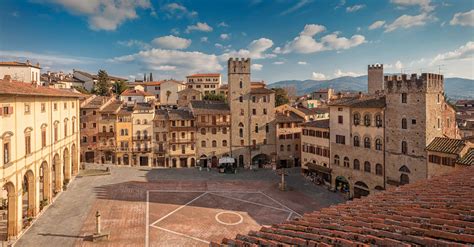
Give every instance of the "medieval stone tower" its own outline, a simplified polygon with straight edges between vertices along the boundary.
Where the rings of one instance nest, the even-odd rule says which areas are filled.
[[[263,84],[257,84],[253,85],[251,81],[251,63],[249,58],[245,59],[231,58],[228,61],[228,81],[229,87],[228,100],[230,105],[231,115],[231,135],[230,139],[232,157],[234,157],[239,166],[247,166],[254,163],[260,165],[273,159],[272,155],[275,155],[275,128],[274,124],[275,114],[274,108],[275,100],[273,91],[265,88]]]
[[[442,116],[444,101],[444,90],[443,75],[424,73],[419,77],[414,73],[410,77],[405,74],[397,75],[385,76],[384,81],[384,93],[386,97],[385,122],[385,162],[386,170],[385,174],[389,174],[386,179],[388,184],[405,183],[427,178],[426,153],[425,147],[437,136],[443,136],[443,125]]]
[[[372,65],[368,65],[368,92],[369,94],[373,94],[382,93],[384,89],[384,81],[383,68],[383,64],[376,64]]]

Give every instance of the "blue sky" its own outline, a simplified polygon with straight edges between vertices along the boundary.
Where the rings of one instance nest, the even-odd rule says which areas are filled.
[[[384,63],[387,72],[419,73],[440,71],[448,77],[460,77],[474,79],[474,4],[472,0],[441,1],[419,0],[360,1],[320,0],[218,0],[214,1],[194,0],[169,1],[165,0],[90,0],[86,1],[66,0],[3,0],[0,4],[0,60],[30,60],[41,63],[45,71],[71,71],[77,69],[93,72],[105,68],[110,74],[130,78],[142,78],[144,73],[153,72],[154,80],[168,78],[183,79],[187,74],[202,72],[219,72],[226,75],[226,61],[228,57],[252,57],[253,79],[271,82],[290,79],[327,79],[340,76],[366,74],[367,64]]]

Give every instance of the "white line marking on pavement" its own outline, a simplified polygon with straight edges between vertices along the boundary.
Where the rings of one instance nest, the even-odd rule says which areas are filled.
[[[279,208],[263,204],[246,200],[222,195],[211,192],[210,193],[210,194],[222,197],[233,200],[244,202],[251,204],[252,204],[265,207],[270,208],[281,211],[288,212],[293,212],[286,209],[280,208]]]
[[[158,229],[174,234],[185,237],[198,241],[208,244],[210,244],[210,242],[205,240],[201,239],[185,234],[177,232],[164,228],[153,225],[150,226],[155,228]]]
[[[284,205],[278,201],[269,196],[262,192],[260,193],[264,195],[267,197],[278,204],[287,209],[291,212],[292,212],[300,217],[302,217],[302,215],[301,215],[288,207]]]
[[[149,245],[149,191],[147,191],[146,196],[146,230],[145,243],[145,247],[148,247]]]
[[[152,226],[157,223],[163,220],[176,212],[180,210],[186,206],[197,200],[203,196],[207,194],[207,192],[204,193],[193,199],[187,203],[183,205],[182,205],[176,209],[159,219],[152,223],[151,226]]]

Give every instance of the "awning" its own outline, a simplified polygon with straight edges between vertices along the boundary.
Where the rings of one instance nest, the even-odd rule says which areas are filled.
[[[219,164],[231,163],[235,163],[235,159],[231,157],[223,157],[219,159]]]
[[[332,169],[330,168],[329,168],[312,163],[307,163],[306,165],[310,171],[317,171],[328,174],[331,174]]]

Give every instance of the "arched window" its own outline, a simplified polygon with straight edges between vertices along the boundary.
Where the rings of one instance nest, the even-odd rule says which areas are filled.
[[[284,145],[280,145],[280,151],[284,151]]]
[[[206,141],[201,141],[201,147],[206,147]]]
[[[255,127],[255,133],[258,133],[259,131],[258,124],[256,124]]]
[[[102,132],[106,132],[106,126],[102,126]]]
[[[378,175],[382,176],[383,174],[383,169],[381,164],[376,164],[376,175]]]
[[[138,131],[136,131],[136,135],[139,139],[141,134],[141,133],[138,129]]]
[[[143,124],[147,124],[147,119],[143,119]]]
[[[354,159],[354,161],[353,166],[354,170],[360,170],[360,163],[358,159]]]
[[[401,151],[403,154],[407,154],[407,143],[406,141],[402,141],[401,144]]]
[[[243,88],[243,82],[241,80],[239,83],[239,87],[242,88]]]
[[[115,132],[113,130],[113,126],[109,126],[109,132],[112,132],[110,133]]]
[[[350,167],[349,160],[349,158],[348,157],[344,157],[344,167]]]
[[[212,128],[211,131],[212,134],[216,134],[217,133],[217,129],[216,128]]]
[[[360,145],[360,140],[359,135],[358,137],[357,135],[353,137],[353,145],[357,147],[361,146]]]
[[[217,141],[213,140],[212,143],[212,147],[217,147]]]
[[[144,130],[143,133],[145,140],[147,138],[148,134],[147,130]]]
[[[139,124],[141,123],[139,119],[137,119],[136,122],[136,124],[140,125]]]
[[[365,163],[364,161],[364,171],[370,173],[371,171],[371,166],[370,162],[366,161]]]
[[[291,145],[288,144],[287,147],[287,151],[291,151]]]
[[[365,137],[364,140],[364,147],[367,148],[371,148],[371,141],[369,137]]]
[[[355,126],[356,124],[356,126],[360,124],[360,114],[358,113],[354,113],[353,118],[353,122]]]
[[[334,158],[334,164],[336,165],[340,165],[340,159],[338,155],[335,155]]]
[[[406,118],[402,118],[402,129],[407,129],[407,122]]]
[[[371,115],[369,114],[365,114],[364,117],[364,125],[366,126],[370,126],[371,124]]]
[[[227,146],[227,140],[223,140],[222,142],[222,146],[225,147]]]
[[[222,133],[225,134],[227,134],[227,128],[225,127],[222,128]]]
[[[205,128],[201,128],[201,130],[200,131],[202,135],[205,135],[206,133],[206,129]]]
[[[239,136],[242,137],[243,137],[243,128],[239,128]]]
[[[379,138],[378,137],[375,141],[375,146],[376,150],[377,150],[381,151],[382,149],[382,140]]]
[[[376,127],[382,127],[382,118],[381,114],[377,114],[375,117]]]
[[[243,102],[243,96],[239,96],[239,102]]]

